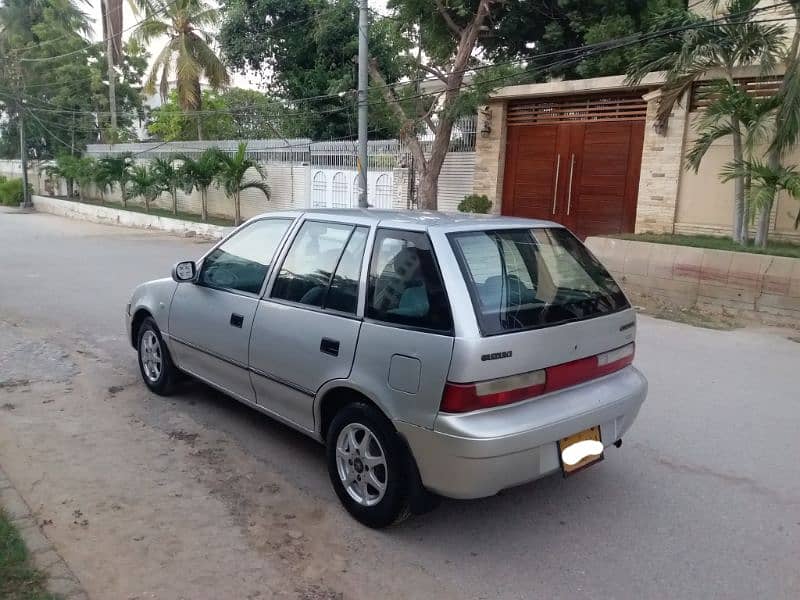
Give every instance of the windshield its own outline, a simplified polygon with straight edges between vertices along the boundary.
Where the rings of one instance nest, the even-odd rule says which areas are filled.
[[[544,327],[600,316],[628,308],[629,304],[620,288],[604,268],[568,230],[561,228],[535,228],[537,229],[487,230],[449,234],[449,237],[469,289],[482,332],[487,335]]]

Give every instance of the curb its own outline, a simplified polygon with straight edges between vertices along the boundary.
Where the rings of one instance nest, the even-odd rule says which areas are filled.
[[[48,575],[47,587],[50,592],[57,595],[65,600],[89,600],[89,597],[78,579],[41,529],[27,504],[0,467],[0,503],[19,532],[26,545],[31,558],[35,567]]]

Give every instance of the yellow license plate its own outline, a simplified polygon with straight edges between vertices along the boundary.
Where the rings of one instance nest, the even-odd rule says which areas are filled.
[[[600,428],[598,425],[562,439],[558,443],[559,455],[562,467],[562,471],[565,477],[573,474],[604,459]]]

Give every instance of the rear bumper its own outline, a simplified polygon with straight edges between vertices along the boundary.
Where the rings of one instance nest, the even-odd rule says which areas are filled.
[[[634,421],[647,394],[647,381],[637,369],[629,367],[617,373],[533,400],[509,406],[461,415],[439,414],[433,431],[400,421],[394,424],[406,439],[416,460],[425,487],[444,496],[463,499],[491,496],[503,489],[526,483],[559,470],[560,464],[557,447],[557,440],[599,424],[604,445],[609,446],[622,437]]]

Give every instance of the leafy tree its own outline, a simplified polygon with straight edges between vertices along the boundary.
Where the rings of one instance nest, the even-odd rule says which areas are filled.
[[[257,91],[232,88],[220,94],[210,91],[203,91],[204,112],[196,117],[201,120],[204,137],[209,140],[236,139],[256,139],[308,137],[311,133],[308,121],[303,114],[286,107],[279,101]],[[153,110],[149,117],[148,132],[156,138],[166,141],[182,141],[196,139],[196,118],[185,113],[177,103],[177,93],[172,91],[168,102]]]
[[[649,72],[666,69],[666,80],[662,87],[657,118],[664,126],[674,105],[702,78],[717,72],[721,74],[718,81],[727,83],[729,88],[735,86],[736,70],[746,65],[759,65],[764,73],[772,71],[785,45],[783,25],[759,22],[753,10],[760,0],[727,0],[725,15],[712,22],[687,11],[671,11],[653,25],[656,32],[676,24],[703,25],[660,37],[651,44],[646,44],[635,56],[629,70],[629,81],[638,82]],[[742,231],[747,229],[744,219],[746,177],[742,174],[734,177],[734,190],[732,239],[742,242]],[[735,103],[717,104],[730,110],[727,116],[732,141],[734,162],[740,163],[744,160],[743,125]]]
[[[220,170],[220,150],[216,148],[209,148],[201,153],[197,158],[184,154],[177,156],[182,162],[179,172],[181,185],[186,193],[190,194],[195,189],[201,193],[201,219],[206,222],[208,215],[208,190],[217,178]]]
[[[176,157],[171,157],[163,158],[159,157],[152,160],[151,165],[151,170],[161,190],[170,194],[172,201],[172,210],[173,214],[177,215],[177,193],[180,175],[180,169],[175,167]]]
[[[356,98],[351,92],[357,85],[357,66],[355,60],[358,51],[357,6],[352,0],[223,0],[219,41],[224,52],[233,67],[248,74],[266,71],[271,73],[264,83],[271,96],[285,100],[294,110],[287,118],[273,118],[272,123],[283,137],[294,137],[292,122],[300,114],[308,129],[302,134],[320,140],[354,136],[357,130],[356,111]],[[372,56],[378,57],[387,70],[386,74],[393,82],[402,75],[404,67],[401,58],[408,46],[407,42],[396,34],[396,28],[391,22],[376,20],[370,28],[370,48]],[[400,124],[392,113],[380,107],[371,107],[370,128],[375,137],[396,137]],[[370,94],[370,103],[382,100],[379,90]]]
[[[229,139],[233,130],[231,116],[226,111],[224,101],[220,95],[211,91],[202,91],[202,104],[205,111],[201,114],[193,115],[185,112],[178,102],[177,91],[173,90],[169,95],[168,101],[152,110],[148,118],[147,130],[149,134],[163,141],[176,141],[197,140],[198,122],[205,138],[210,140]]]
[[[162,99],[166,100],[169,92],[170,78],[174,72],[178,105],[185,111],[191,111],[197,114],[197,138],[203,139],[202,123],[198,111],[202,110],[201,78],[205,78],[213,90],[217,90],[227,85],[230,79],[227,69],[212,47],[213,37],[209,29],[217,25],[219,11],[203,0],[134,0],[146,16],[133,35],[133,39],[145,45],[159,37],[167,37],[168,41],[151,65],[144,89],[146,93],[153,94],[158,86]]]
[[[128,177],[129,186],[128,192],[131,197],[140,196],[144,199],[146,212],[149,212],[151,202],[158,198],[163,190],[157,174],[150,168],[146,165],[134,165],[130,170]]]
[[[244,141],[238,145],[237,151],[233,154],[219,153],[219,167],[216,180],[225,191],[228,198],[234,200],[235,214],[234,224],[238,226],[241,222],[241,192],[247,189],[256,189],[262,192],[268,201],[270,197],[270,189],[265,181],[266,175],[260,164],[247,156],[247,145]],[[252,169],[260,176],[261,180],[246,179],[246,173]]]
[[[146,52],[128,43],[120,68],[122,75],[117,85],[118,106],[123,112],[120,116],[118,132],[111,132],[109,126],[108,81],[105,73],[103,49],[90,43],[85,36],[89,30],[89,18],[78,9],[79,2],[46,0],[30,3],[19,0],[10,0],[0,7],[0,55],[0,109],[6,113],[7,120],[0,123],[0,155],[12,157],[19,154],[18,130],[20,106],[24,106],[23,114],[30,156],[37,158],[52,158],[64,152],[77,153],[88,143],[99,141],[101,134],[109,140],[131,138],[132,117],[141,109],[140,81],[146,65]],[[22,34],[14,34],[21,27]]]

